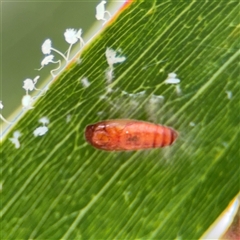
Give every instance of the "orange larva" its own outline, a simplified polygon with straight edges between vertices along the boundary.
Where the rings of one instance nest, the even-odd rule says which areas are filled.
[[[88,142],[94,147],[102,150],[111,151],[139,150],[144,149],[159,148],[171,145],[174,142],[178,135],[176,131],[169,127],[156,124],[148,122],[141,121],[128,119],[118,119],[114,120],[107,120],[90,125],[87,126],[85,130],[85,137]]]

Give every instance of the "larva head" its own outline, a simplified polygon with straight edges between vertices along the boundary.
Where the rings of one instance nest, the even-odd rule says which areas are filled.
[[[105,130],[105,126],[101,124],[94,124],[92,125],[88,125],[85,130],[85,137],[88,142],[92,145],[97,148],[103,149],[107,148],[108,145],[110,140],[108,134]]]
[[[86,142],[92,143],[92,137],[95,129],[95,125],[88,125],[85,130],[85,139],[88,141]]]

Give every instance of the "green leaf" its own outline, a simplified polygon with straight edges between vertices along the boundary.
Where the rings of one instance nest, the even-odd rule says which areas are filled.
[[[1,231],[2,239],[176,239],[198,239],[204,233],[239,191],[239,78],[239,1],[146,1],[133,2],[89,44],[85,48],[80,57],[82,62],[73,62],[54,82],[47,93],[38,100],[33,110],[29,110],[7,135],[1,144],[2,164],[1,179],[2,188],[1,204],[2,208]],[[170,126],[179,131],[179,139],[169,148],[143,151],[117,152],[107,152],[95,149],[84,141],[84,132],[85,126],[103,119],[130,118],[155,122]],[[107,85],[105,73],[108,66],[105,55],[106,47],[122,51],[119,55],[127,57],[125,62],[114,65],[114,81]],[[37,121],[44,116],[50,119],[49,130],[43,137],[33,137],[33,131],[42,124]],[[170,72],[175,72],[180,80],[181,94],[177,93],[174,85],[165,85],[164,81]],[[20,139],[21,147],[17,150],[9,140],[15,130],[22,132]],[[79,80],[86,76],[92,84],[85,89]],[[164,102],[155,101],[159,95],[164,96]],[[226,91],[232,92],[232,97],[228,98]],[[72,115],[70,121],[66,121],[68,115]],[[105,93],[112,87],[112,92]]]

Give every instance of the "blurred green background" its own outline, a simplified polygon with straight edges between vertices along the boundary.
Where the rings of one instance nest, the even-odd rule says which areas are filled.
[[[52,41],[52,46],[62,52],[66,52],[69,46],[65,40],[63,34],[67,28],[72,28],[77,29],[82,28],[83,32],[82,36],[85,42],[97,32],[102,26],[103,21],[97,21],[95,17],[97,4],[102,1],[80,1],[74,2],[73,1],[50,1],[41,2],[37,1],[25,2],[16,1],[12,2],[5,1],[1,3],[1,60],[1,69],[0,100],[2,100],[4,107],[1,114],[7,119],[11,121],[21,107],[21,100],[26,91],[22,88],[24,79],[28,78],[32,79],[38,75],[41,75],[36,87],[43,85],[44,79],[48,78],[51,70],[59,65],[50,64],[42,69],[40,72],[35,70],[41,66],[40,64],[44,56],[41,50],[42,43],[49,37]],[[125,1],[107,1],[106,9],[114,14]],[[55,61],[62,58],[53,52]],[[75,53],[79,48],[79,44],[76,44]]]

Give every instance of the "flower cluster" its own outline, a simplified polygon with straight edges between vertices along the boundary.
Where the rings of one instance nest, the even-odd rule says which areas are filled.
[[[59,65],[58,67],[50,71],[51,74],[54,79],[55,75],[54,72],[61,68],[61,60],[55,61],[53,61],[54,57],[54,55],[50,53],[53,51],[59,54],[66,62],[67,63],[69,62],[69,58],[70,52],[72,45],[78,41],[79,39],[80,44],[80,48],[82,48],[85,44],[81,36],[82,34],[82,29],[77,30],[71,29],[66,29],[65,33],[64,34],[65,39],[70,45],[70,46],[67,52],[67,56],[66,56],[62,53],[56,49],[52,47],[52,42],[50,39],[46,39],[42,45],[41,49],[43,53],[45,56],[43,60],[41,62],[41,68],[40,68],[36,70],[41,70],[42,68],[50,63],[60,64]],[[40,76],[36,76],[33,80],[29,78],[25,79],[23,82],[23,87],[26,91],[26,95],[24,95],[22,99],[22,103],[23,109],[28,110],[33,108],[32,106],[34,98],[29,95],[29,91],[38,90],[35,86]],[[46,86],[45,91],[47,90],[50,83]]]
[[[54,60],[54,52],[60,55],[66,63],[66,66],[72,59],[70,58],[72,46],[78,42],[79,42],[80,50],[84,47],[85,43],[82,37],[82,30],[81,28],[77,30],[72,28],[67,28],[63,34],[66,42],[70,45],[65,55],[61,52],[53,47],[51,39],[46,39],[41,46],[41,50],[44,55],[40,68],[35,70],[40,71],[44,67],[50,63],[58,64],[58,67],[50,71],[50,72],[54,80],[56,76],[56,71],[60,69],[62,64],[62,59]],[[30,96],[30,92],[37,90],[45,93],[48,89],[51,82],[47,84],[44,89],[40,89],[36,88],[36,85],[40,77],[41,76],[36,76],[34,79],[28,78],[23,81],[23,89],[25,90],[25,94],[22,98],[22,106],[24,110],[34,109],[33,105],[35,97]],[[96,8],[96,16],[97,20],[101,20],[105,23],[107,20],[104,15],[107,14],[111,17],[111,15],[105,8],[106,1],[101,1]],[[34,136],[42,136],[48,132],[48,126],[49,122],[48,118],[44,117],[38,121],[43,125],[36,128],[33,132]],[[20,147],[19,137],[21,136],[21,132],[17,131],[13,133],[13,137],[8,139],[15,145],[16,149]],[[121,60],[116,61],[117,57],[115,56],[115,60],[108,60],[111,70],[110,74],[110,78],[114,78],[112,73],[113,69],[113,64]],[[87,77],[85,77],[80,80],[84,88],[89,87],[91,83],[89,82]],[[0,119],[8,124],[12,124],[14,122],[7,121],[0,113]],[[0,102],[0,111],[4,107],[1,100]],[[113,54],[109,57],[113,59],[114,58]],[[68,119],[67,117],[67,121],[70,121],[70,114]],[[37,96],[41,96],[44,94],[40,94]],[[110,55],[111,55],[111,51],[109,50]],[[112,49],[112,53],[114,52]]]
[[[55,69],[51,70],[51,74],[54,78],[55,76],[54,72],[61,68],[61,60],[55,61],[53,61],[54,55],[51,54],[52,50],[53,51],[57,53],[68,63],[71,59],[69,59],[71,49],[73,44],[75,44],[78,40],[80,43],[80,50],[84,45],[85,44],[81,36],[82,34],[82,29],[79,29],[78,31],[74,29],[66,29],[64,35],[66,42],[70,44],[70,45],[67,51],[67,55],[66,57],[63,53],[52,47],[52,42],[50,39],[46,39],[42,45],[41,49],[43,54],[45,54],[45,56],[43,60],[41,62],[41,68],[40,68],[36,70],[41,70],[42,68],[50,63],[54,63],[57,64],[58,62],[59,66]]]

